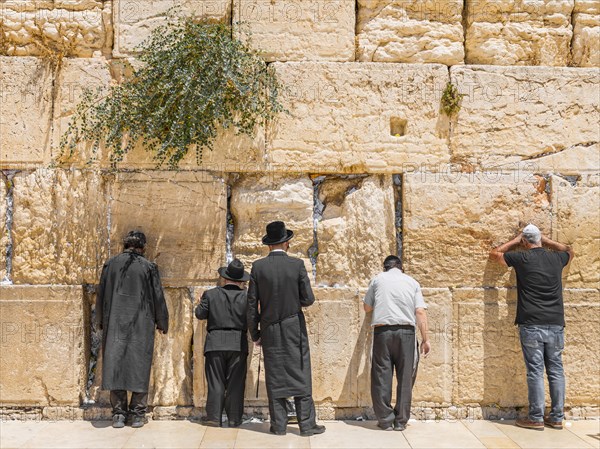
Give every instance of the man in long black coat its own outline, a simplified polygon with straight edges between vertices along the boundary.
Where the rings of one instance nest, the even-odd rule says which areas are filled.
[[[279,435],[286,434],[287,418],[286,398],[293,396],[301,435],[308,436],[325,432],[325,427],[316,424],[316,416],[312,393],[311,364],[308,336],[302,308],[313,304],[315,300],[307,273],[302,260],[287,255],[290,240],[293,236],[293,231],[287,230],[283,222],[277,221],[267,225],[267,233],[261,241],[271,249],[268,256],[255,262],[252,267],[248,295],[248,329],[255,344],[262,345],[264,357],[265,373],[271,423],[270,432]]]
[[[243,284],[249,280],[249,274],[244,271],[243,263],[236,258],[226,267],[221,267],[218,271],[223,285],[204,291],[200,303],[195,310],[195,314],[198,319],[207,321],[207,335],[204,346],[205,370],[208,388],[205,423],[222,427],[222,411],[226,411],[229,427],[238,427],[242,421],[247,364],[248,345],[247,336],[247,295]]]
[[[132,231],[124,238],[124,251],[106,262],[103,268],[96,304],[96,314],[99,326],[103,331],[103,353],[102,388],[110,391],[110,398],[113,409],[113,427],[119,428],[124,427],[128,413],[133,415],[132,427],[143,427],[147,405],[148,389],[154,344],[155,328],[166,334],[168,327],[168,312],[157,266],[143,256],[147,239],[142,232]],[[127,404],[127,390],[132,392],[130,404]]]

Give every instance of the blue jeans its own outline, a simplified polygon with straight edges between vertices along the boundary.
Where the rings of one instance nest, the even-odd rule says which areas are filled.
[[[562,361],[562,354],[564,347],[564,327],[559,325],[520,325],[519,329],[521,344],[527,372],[527,377],[529,408],[529,419],[533,421],[542,422],[544,417],[545,397],[543,376],[545,367],[548,378],[551,401],[550,421],[561,422],[564,417],[565,379]]]

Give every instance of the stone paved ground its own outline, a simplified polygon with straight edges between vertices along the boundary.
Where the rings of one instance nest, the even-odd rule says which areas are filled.
[[[281,437],[268,434],[268,423],[243,425],[240,429],[226,429],[210,428],[188,421],[152,421],[141,429],[113,429],[109,422],[67,421],[0,421],[0,445],[1,449],[16,448],[262,448],[405,448],[546,448],[550,449],[569,448],[575,449],[600,448],[600,421],[595,420],[569,422],[565,430],[546,429],[542,432],[516,428],[513,421],[448,421],[436,422],[412,421],[405,432],[384,432],[377,429],[374,422],[337,421],[323,422],[327,427],[327,433],[309,438],[300,437],[297,426],[288,426],[288,435]]]

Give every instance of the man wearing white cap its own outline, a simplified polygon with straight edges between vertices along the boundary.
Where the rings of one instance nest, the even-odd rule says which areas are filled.
[[[562,352],[564,348],[564,311],[562,289],[562,270],[574,256],[573,250],[568,246],[554,241],[542,235],[539,229],[534,224],[529,224],[514,239],[495,248],[490,253],[490,258],[501,264],[515,269],[517,280],[518,303],[515,324],[519,326],[520,339],[527,371],[529,410],[528,417],[516,420],[516,426],[538,430],[544,430],[544,425],[558,429],[563,429],[565,390],[565,379],[562,361]],[[544,416],[545,397],[544,390],[544,367],[547,373],[551,399],[551,408],[549,416]],[[520,244],[524,247],[526,251],[508,251]]]

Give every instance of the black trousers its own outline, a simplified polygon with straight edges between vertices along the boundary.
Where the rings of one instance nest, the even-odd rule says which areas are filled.
[[[301,431],[307,430],[313,428],[316,424],[316,416],[314,402],[311,395],[294,397],[295,406],[298,423]],[[269,398],[270,426],[275,431],[285,431],[288,421],[288,417],[287,398]]]
[[[386,426],[395,423],[405,425],[410,417],[412,394],[412,389],[416,373],[415,354],[416,349],[415,334],[415,328],[411,326],[397,325],[395,326],[380,326],[374,328],[371,376],[371,393],[374,412],[380,424]],[[396,405],[391,408],[392,384],[394,369],[397,377]]]
[[[148,392],[132,392],[131,399],[129,405],[127,403],[127,390],[110,390],[110,401],[113,408],[113,416],[118,415],[128,416],[128,414],[144,417],[147,409]]]
[[[241,425],[244,405],[244,396],[247,367],[247,353],[238,351],[210,351],[205,354],[205,371],[208,387],[206,407],[206,419],[217,422],[221,425],[222,413],[226,412],[230,426]]]

